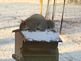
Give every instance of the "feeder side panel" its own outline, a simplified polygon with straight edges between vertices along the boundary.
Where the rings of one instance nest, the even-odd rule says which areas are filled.
[[[23,38],[21,34],[19,34],[21,33],[17,31],[16,33],[15,31],[15,53],[18,59],[20,59],[21,56],[22,58],[21,49],[21,48],[23,44]]]

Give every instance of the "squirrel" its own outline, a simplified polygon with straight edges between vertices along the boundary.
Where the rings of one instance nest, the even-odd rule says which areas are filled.
[[[35,14],[31,16],[28,18],[24,20],[26,21],[22,21],[20,25],[20,30],[28,30],[32,31],[39,30],[44,31],[47,27],[47,25],[45,19],[42,15],[38,14]]]
[[[51,20],[45,20],[45,19],[42,15],[38,14],[35,14],[31,16],[25,20],[21,22],[20,26],[20,30],[27,30],[34,31],[38,30],[43,31],[47,29],[49,30],[53,30],[55,26],[54,22]]]
[[[38,30],[43,31],[47,29],[51,30],[50,29],[52,30],[54,27],[55,26],[53,21],[49,20],[45,20],[45,19],[42,15],[38,14],[35,14],[31,16],[24,21],[21,22],[20,26],[20,30],[27,30],[34,31]]]

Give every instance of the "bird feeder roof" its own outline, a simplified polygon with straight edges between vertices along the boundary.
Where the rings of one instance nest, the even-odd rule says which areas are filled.
[[[48,42],[52,41],[56,42],[60,42],[61,40],[59,36],[59,33],[51,31],[37,31],[33,32],[27,31],[21,31],[21,32],[26,39],[30,41],[34,41],[32,40],[39,41],[44,41]]]

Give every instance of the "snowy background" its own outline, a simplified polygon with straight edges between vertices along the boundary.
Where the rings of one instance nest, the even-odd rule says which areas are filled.
[[[19,3],[6,4],[7,3],[3,4],[0,4],[0,61],[15,61],[12,57],[13,52],[14,54],[14,48],[15,50],[14,45],[15,47],[14,33],[12,33],[12,30],[14,30],[20,27],[19,26],[19,25],[21,21],[21,19],[25,19],[31,15],[35,13],[39,13],[39,5],[37,4],[21,3],[17,4]],[[77,5],[69,4],[71,5],[66,5],[65,10],[64,19],[63,28],[62,32],[65,34],[59,36],[62,38],[63,42],[61,43],[59,43],[59,48],[58,46],[60,55],[59,61],[81,61],[81,5]],[[59,31],[60,23],[62,9],[62,5],[57,5],[55,11],[56,12],[55,15],[56,22],[55,20],[56,28],[55,26],[56,31],[60,32]],[[43,16],[45,13],[45,9],[46,11],[45,6],[46,8],[45,4],[43,8],[44,12],[43,10]]]

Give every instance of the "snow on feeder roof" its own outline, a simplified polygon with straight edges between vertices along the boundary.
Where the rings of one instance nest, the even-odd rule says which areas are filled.
[[[21,31],[21,32],[24,36],[24,37],[30,41],[36,40],[37,41],[44,41],[48,42],[53,41],[59,42],[60,40],[59,33],[58,33],[51,31],[42,31],[44,32],[40,31],[33,32],[27,31]]]

